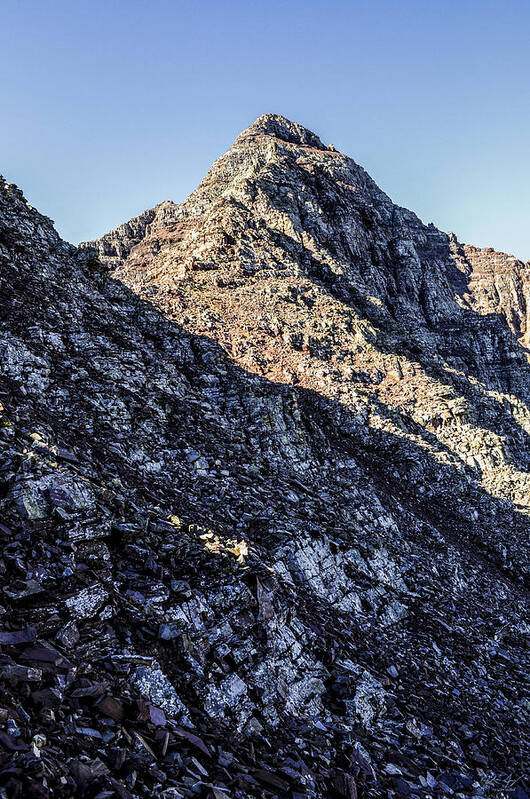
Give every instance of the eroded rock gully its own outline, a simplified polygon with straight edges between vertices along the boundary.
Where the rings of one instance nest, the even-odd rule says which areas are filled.
[[[506,255],[466,246],[391,203],[361,168],[302,127],[268,114],[242,134],[183,205],[166,202],[80,249],[65,243],[13,185],[0,183],[0,352],[2,547],[0,566],[0,791],[9,796],[164,797],[475,797],[522,799],[527,795],[528,731],[526,590],[529,492],[528,267]]]

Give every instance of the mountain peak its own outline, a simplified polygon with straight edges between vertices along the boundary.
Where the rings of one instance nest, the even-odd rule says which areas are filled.
[[[0,184],[0,533],[1,683],[4,729],[0,734],[0,787],[3,796],[177,795],[191,799],[197,779],[252,798],[311,795],[315,799],[415,795],[527,799],[528,748],[521,734],[526,712],[521,680],[527,662],[524,596],[530,513],[530,273],[515,259],[460,243],[392,202],[354,161],[325,148],[310,131],[277,115],[263,115],[250,127],[181,205],[165,202],[121,225],[90,246],[111,274],[64,242],[12,184]]]
[[[254,123],[241,133],[237,140],[253,136],[268,135],[288,142],[312,147],[323,150],[328,149],[316,134],[299,124],[291,121],[285,117],[279,114],[267,113],[259,117]]]

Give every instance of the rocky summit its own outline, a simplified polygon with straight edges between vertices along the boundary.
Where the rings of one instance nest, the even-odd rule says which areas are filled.
[[[14,185],[0,181],[0,540],[0,797],[189,798],[409,799],[529,799],[528,542],[530,506],[530,265],[504,254],[463,244],[391,202],[360,166],[301,126],[269,113],[245,130],[184,203],[164,202],[92,243],[67,245]]]

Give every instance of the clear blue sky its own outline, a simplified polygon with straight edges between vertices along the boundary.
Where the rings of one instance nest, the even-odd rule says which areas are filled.
[[[1,0],[2,45],[0,51],[0,172],[22,187],[30,202],[54,219],[61,235],[73,242],[94,237],[163,199],[183,200],[236,135],[263,112],[278,112],[309,127],[364,166],[391,198],[465,241],[504,250],[530,260],[530,1],[524,0],[378,0],[303,1],[181,0]]]

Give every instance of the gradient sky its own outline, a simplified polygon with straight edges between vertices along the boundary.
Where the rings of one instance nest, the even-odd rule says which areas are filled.
[[[95,237],[163,199],[182,200],[194,189],[213,161],[230,146],[237,134],[264,112],[280,113],[307,126],[364,166],[393,200],[467,242],[500,249],[530,260],[530,0],[418,0],[322,1],[186,0],[90,0],[0,0],[0,17],[3,33],[0,54],[0,172],[23,189],[30,202],[55,220],[59,233],[72,242]]]

